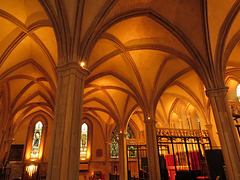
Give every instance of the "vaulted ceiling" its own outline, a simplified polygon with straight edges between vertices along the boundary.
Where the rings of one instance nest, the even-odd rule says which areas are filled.
[[[57,48],[56,41],[53,29],[48,17],[41,6],[37,1],[14,1],[2,0],[0,4],[0,83],[1,93],[2,91],[1,101],[4,111],[1,115],[2,124],[1,128],[7,127],[10,124],[16,127],[26,118],[38,114],[53,117],[53,111],[55,103],[55,98],[57,83],[57,78],[55,68],[57,64]]]
[[[0,119],[6,128],[10,124],[16,127],[26,118],[39,114],[53,118],[57,83],[56,66],[65,62],[63,57],[67,57],[65,63],[71,58],[75,61],[86,60],[86,67],[91,72],[86,80],[84,94],[84,116],[97,119],[104,129],[109,127],[109,133],[115,123],[124,129],[129,121],[136,124],[140,130],[144,130],[143,119],[143,113],[150,115],[155,114],[159,127],[168,127],[171,112],[177,109],[178,104],[184,104],[186,108],[190,105],[195,107],[203,120],[207,122],[208,101],[204,93],[205,87],[209,88],[222,85],[225,78],[225,68],[227,78],[232,77],[239,78],[239,60],[240,18],[239,11],[240,1],[228,0],[229,1],[175,0],[162,1],[156,0],[89,0],[85,1],[69,0],[56,1],[30,0],[1,0],[0,7],[0,77],[1,101],[0,105],[1,113]]]

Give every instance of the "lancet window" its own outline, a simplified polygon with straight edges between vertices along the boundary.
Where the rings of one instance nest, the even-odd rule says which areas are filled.
[[[87,149],[88,133],[88,125],[85,123],[83,123],[81,127],[81,135],[80,150],[80,157],[87,157]]]
[[[39,156],[40,147],[41,139],[42,135],[43,125],[41,121],[38,121],[35,125],[33,137],[33,139],[31,151],[30,158],[38,158]]]

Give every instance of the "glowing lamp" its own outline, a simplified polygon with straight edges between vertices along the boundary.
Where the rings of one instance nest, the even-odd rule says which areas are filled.
[[[37,165],[36,165],[30,164],[32,165],[26,166],[26,171],[31,178],[32,176],[36,171],[37,173],[37,167],[38,169]]]
[[[80,64],[81,67],[84,67],[85,66],[85,62],[83,60]]]

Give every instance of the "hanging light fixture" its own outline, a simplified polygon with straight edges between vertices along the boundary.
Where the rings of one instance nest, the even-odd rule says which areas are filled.
[[[31,164],[31,165],[26,166],[26,171],[31,178],[32,176],[36,171],[37,173],[37,170],[38,166],[36,165]]]

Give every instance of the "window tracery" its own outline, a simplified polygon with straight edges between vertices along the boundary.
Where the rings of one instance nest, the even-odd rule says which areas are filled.
[[[118,158],[119,156],[119,138],[118,129],[116,126],[112,132],[111,136],[110,153],[110,157],[113,158]],[[126,140],[127,139],[136,139],[134,134],[131,128],[130,127],[129,125],[127,128]],[[133,145],[128,148],[132,151],[130,151],[129,156],[131,158],[135,158],[136,156],[136,147]]]

